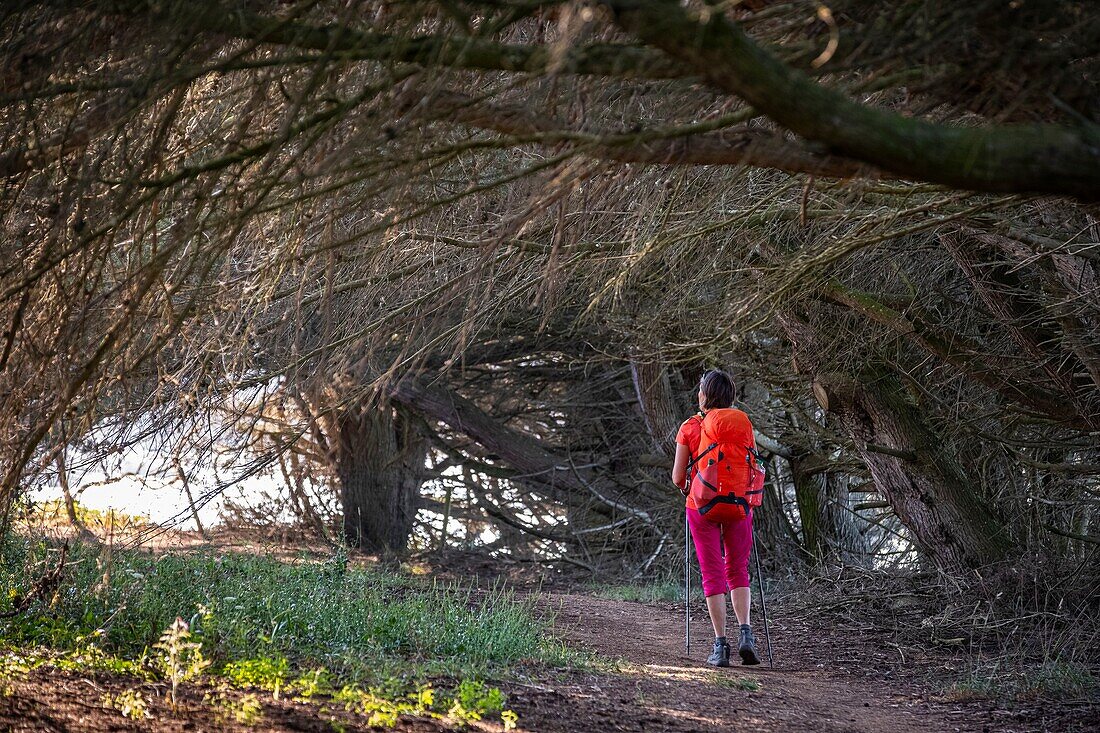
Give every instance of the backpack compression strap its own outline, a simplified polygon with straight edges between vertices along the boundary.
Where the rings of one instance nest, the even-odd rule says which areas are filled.
[[[706,480],[700,473],[698,478],[705,486],[713,491],[717,495],[704,505],[697,508],[701,516],[704,515],[720,504],[726,504],[741,505],[747,515],[751,512],[751,508],[747,501],[747,493],[761,493],[751,491],[746,493],[746,497],[741,497],[734,494],[725,495],[725,496],[718,494],[719,489]]]
[[[704,506],[698,509],[700,515],[704,515],[720,504],[726,504],[741,505],[747,516],[751,512],[751,508],[745,498],[739,497],[732,495],[725,496],[717,496]]]
[[[717,447],[718,443],[714,442],[699,454],[701,455],[692,459],[686,468],[686,475],[690,476],[690,471],[704,456],[716,447]]]

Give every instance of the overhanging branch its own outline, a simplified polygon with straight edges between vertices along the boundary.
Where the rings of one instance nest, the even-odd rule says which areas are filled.
[[[636,132],[593,132],[572,130],[558,121],[533,115],[525,108],[513,105],[489,105],[457,92],[439,92],[421,104],[440,118],[545,144],[576,143],[588,156],[624,163],[676,165],[726,165],[770,168],[796,174],[805,173],[826,178],[882,178],[882,171],[847,158],[812,151],[797,143],[784,140],[762,130],[719,131],[690,134],[685,130],[647,130]]]
[[[829,302],[846,307],[896,332],[952,365],[973,379],[1016,403],[1028,406],[1054,419],[1076,425],[1090,425],[1090,418],[1077,413],[1074,407],[1058,396],[1033,383],[1022,383],[993,366],[983,354],[984,349],[961,334],[944,332],[914,316],[904,314],[889,307],[875,294],[859,291],[832,280],[822,286],[822,295]]]
[[[860,104],[787,66],[748,37],[739,26],[711,9],[704,17],[691,12],[674,0],[607,0],[622,27],[695,69],[718,89],[738,95],[762,113],[805,138],[825,144],[834,151],[908,178],[945,184],[962,189],[995,192],[1034,192],[1069,195],[1088,200],[1100,199],[1100,128],[1086,121],[1075,127],[1052,125],[962,127],[939,124]]]
[[[558,49],[548,47],[498,43],[468,36],[427,35],[404,37],[361,31],[345,25],[305,23],[295,17],[283,18],[258,13],[239,2],[217,2],[213,0],[177,0],[173,2],[159,2],[152,0],[103,0],[99,4],[111,13],[147,15],[176,26],[261,42],[329,53],[336,60],[374,60],[393,63],[411,63],[424,66],[534,73],[556,73],[612,76],[622,78],[666,79],[690,76],[692,72],[678,61],[652,49],[629,45],[602,43]]]
[[[568,490],[583,490],[584,484],[564,461],[533,437],[507,427],[479,408],[475,403],[456,393],[437,385],[426,385],[408,377],[389,389],[391,398],[415,409],[427,417],[442,422],[457,432],[464,434],[476,441],[488,451],[501,457],[502,462],[511,467],[524,478]]]

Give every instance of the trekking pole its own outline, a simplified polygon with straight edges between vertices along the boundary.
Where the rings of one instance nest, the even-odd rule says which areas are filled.
[[[764,581],[761,568],[761,564],[755,540],[755,530],[752,533],[752,548],[756,564],[758,585],[764,625],[766,640],[768,648],[769,668],[774,668],[772,650],[764,592]]]
[[[685,512],[685,582],[684,586],[685,590],[685,650],[686,654],[690,655],[690,528],[686,509]]]

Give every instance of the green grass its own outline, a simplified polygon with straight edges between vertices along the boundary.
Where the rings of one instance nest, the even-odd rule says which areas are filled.
[[[552,637],[546,615],[534,613],[534,599],[521,600],[501,587],[482,589],[439,584],[395,570],[350,567],[343,553],[322,561],[285,562],[251,554],[201,552],[161,556],[125,551],[106,554],[99,547],[75,544],[59,586],[10,619],[0,619],[0,695],[9,693],[15,681],[40,664],[85,673],[98,669],[148,680],[173,677],[187,684],[204,675],[219,686],[205,697],[220,720],[252,725],[263,717],[256,693],[233,693],[231,687],[308,700],[318,696],[366,719],[368,725],[390,727],[402,716],[441,718],[461,727],[490,714],[510,730],[518,720],[499,688],[486,685],[482,678],[505,678],[520,665],[571,667],[588,665],[591,656],[574,653]],[[57,559],[57,549],[44,542],[11,535],[0,542],[0,612],[10,610]],[[142,694],[131,690],[106,702],[127,716],[146,715]]]
[[[1078,664],[1048,660],[1036,666],[1015,671],[1010,671],[994,667],[974,670],[968,677],[957,681],[945,690],[945,697],[957,701],[987,699],[1007,699],[1016,701],[1039,697],[1046,698],[1072,698],[1097,694],[1100,690],[1100,683],[1086,667]]]
[[[480,590],[443,585],[383,570],[347,567],[346,557],[288,563],[256,555],[196,553],[155,557],[139,552],[115,552],[106,584],[99,548],[76,544],[58,592],[12,619],[0,620],[0,634],[7,642],[73,652],[94,646],[104,657],[133,660],[152,653],[150,648],[178,615],[189,621],[194,638],[219,674],[225,670],[245,681],[291,676],[292,672],[323,668],[343,683],[372,684],[397,676],[421,679],[442,676],[459,678],[501,675],[513,665],[528,662],[568,667],[580,658],[550,636],[548,622],[534,614],[531,604],[498,587]],[[49,547],[45,543],[9,536],[0,563],[0,612],[41,573]]]
[[[747,677],[738,677],[727,674],[715,673],[709,677],[709,681],[716,686],[750,692],[755,692],[760,690],[761,686],[760,682],[755,679]]]

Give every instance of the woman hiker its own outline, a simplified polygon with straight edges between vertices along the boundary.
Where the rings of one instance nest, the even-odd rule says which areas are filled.
[[[748,567],[752,545],[752,513],[750,508],[744,518],[718,524],[701,515],[686,481],[689,465],[708,445],[701,445],[703,419],[709,410],[727,410],[735,430],[745,433],[738,438],[742,445],[755,447],[751,424],[742,411],[730,409],[734,400],[735,388],[731,377],[723,371],[712,370],[705,373],[700,382],[698,394],[699,413],[689,418],[681,425],[676,438],[677,446],[671,481],[687,496],[687,517],[701,572],[706,603],[716,638],[708,663],[720,667],[729,667],[730,646],[726,638],[726,591],[730,592],[734,612],[740,625],[738,652],[744,665],[755,665],[760,663],[750,624],[750,585]]]

